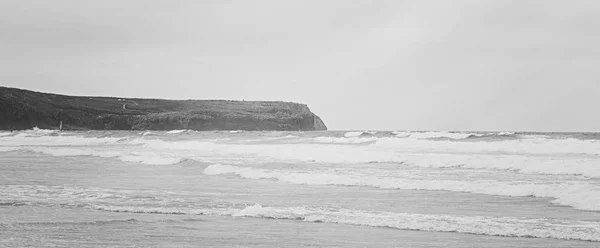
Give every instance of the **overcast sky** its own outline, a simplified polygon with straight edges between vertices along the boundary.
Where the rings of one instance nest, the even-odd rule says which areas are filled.
[[[326,122],[330,129],[417,130],[526,130],[549,131],[600,131],[600,1],[453,0],[427,1],[269,0],[256,1],[194,0],[187,1],[117,0],[58,0],[46,1],[0,0],[0,85],[64,94],[185,99],[281,100],[305,103]]]

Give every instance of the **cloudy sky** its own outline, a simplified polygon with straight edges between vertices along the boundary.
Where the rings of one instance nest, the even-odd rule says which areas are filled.
[[[438,130],[526,130],[549,131],[600,131],[600,1],[454,0],[372,1],[322,0],[285,1],[281,0],[230,1],[220,0],[101,0],[58,0],[46,1],[0,0],[0,85],[64,94],[185,99],[230,99],[295,101],[305,103],[333,129]]]

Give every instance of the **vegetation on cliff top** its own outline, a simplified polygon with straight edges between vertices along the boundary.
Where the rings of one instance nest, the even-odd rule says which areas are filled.
[[[69,96],[36,92],[12,88],[0,87],[0,129],[8,130],[19,129],[28,129],[36,126],[41,128],[56,129],[62,120],[64,129],[124,130],[167,130],[180,129],[203,130],[280,130],[299,131],[326,130],[325,126],[319,117],[312,113],[306,105],[302,104],[286,102],[207,100],[172,100],[150,99],[131,99],[125,98]]]

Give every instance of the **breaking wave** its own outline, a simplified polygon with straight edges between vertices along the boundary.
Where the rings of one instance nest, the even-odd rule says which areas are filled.
[[[42,136],[55,135],[59,133],[59,130],[40,129],[38,127],[34,127],[33,129],[20,132],[22,134],[28,135],[31,136]]]
[[[5,136],[1,138],[0,152],[23,150],[58,156],[90,156],[119,159],[123,161],[150,164],[174,164],[186,159],[200,158],[215,163],[229,163],[233,160],[243,160],[257,162],[281,162],[346,164],[377,163],[396,163],[408,166],[435,168],[449,168],[454,167],[475,169],[508,170],[526,174],[578,175],[600,178],[600,160],[597,156],[600,152],[600,142],[595,140],[560,139],[518,140],[511,140],[492,142],[455,142],[443,140],[418,140],[394,138],[360,137],[351,138],[339,137],[327,137],[301,138],[291,135],[251,140],[222,141],[210,140],[165,141],[155,138],[127,137],[91,137],[68,135],[35,137]]]
[[[549,238],[571,240],[600,241],[600,222],[551,219],[456,215],[407,213],[359,210],[343,208],[305,206],[284,207],[272,206],[264,206],[254,203],[248,205],[231,203],[225,204],[215,202],[200,204],[167,193],[163,194],[154,191],[122,190],[60,186],[26,185],[5,185],[0,187],[0,195],[4,204],[18,204],[48,206],[56,205],[113,212],[188,215],[209,215],[273,219],[282,219],[312,222],[318,222],[375,227],[384,227],[407,230],[449,232],[496,236]],[[125,220],[114,220],[118,222],[137,222],[134,218]],[[110,224],[113,220],[109,221],[89,224]]]
[[[369,131],[352,131],[350,132],[346,132],[344,135],[344,137],[350,138],[354,137],[367,136],[371,136],[377,134],[377,132]]]
[[[364,175],[337,174],[322,172],[308,172],[277,170],[269,170],[227,165],[214,164],[209,166],[204,170],[204,174],[209,175],[234,174],[240,177],[248,179],[275,179],[280,181],[294,184],[356,186],[380,188],[385,189],[425,190],[434,191],[447,191],[518,197],[530,196],[552,198],[554,204],[570,206],[578,209],[596,211],[600,210],[600,187],[581,182],[550,183],[534,183],[527,181],[509,181],[482,180],[468,181],[446,180],[430,180]]]
[[[317,137],[315,138],[314,139],[315,143],[332,144],[360,144],[373,143],[375,142],[379,139],[374,137],[367,138],[353,137],[354,138],[334,137]]]
[[[419,214],[409,213],[382,212],[316,207],[265,207],[259,204],[255,204],[242,209],[232,208],[187,208],[175,207],[109,206],[95,205],[91,207],[98,210],[118,212],[166,214],[197,215],[218,215],[223,216],[294,220],[310,222],[318,222],[375,227],[385,227],[406,230],[444,232],[452,232],[481,235],[515,237],[528,237],[591,241],[600,241],[600,226],[595,222],[553,220],[549,219],[529,219],[506,217],[465,216]]]
[[[494,135],[501,136],[512,136],[516,134],[515,132],[500,132]]]
[[[419,132],[411,131],[395,131],[391,133],[399,138],[424,139],[444,139],[459,140],[475,138],[483,138],[504,137],[506,138],[511,137],[515,138],[517,137],[515,132],[500,132],[480,133],[458,132],[434,131]]]
[[[264,207],[260,205],[254,205],[230,214],[235,217],[241,216],[248,217],[301,220],[311,222],[321,222],[378,227],[386,227],[407,230],[450,232],[485,235],[516,237],[528,237],[585,240],[590,241],[600,241],[600,227],[594,222],[577,222],[573,223],[559,222],[554,223],[545,219],[527,219],[469,216],[432,215],[388,212],[369,212],[356,210],[342,209],[311,208],[303,207],[286,208]]]
[[[9,132],[0,132],[0,137],[13,135],[13,133]]]
[[[432,168],[449,168],[454,167],[476,169],[499,170],[507,170],[527,174],[574,175],[580,175],[588,177],[600,177],[599,157],[583,156],[556,156],[557,153],[568,153],[586,149],[591,153],[600,152],[600,146],[595,150],[596,143],[571,140],[557,140],[555,144],[522,142],[517,141],[474,144],[464,143],[452,143],[445,141],[405,141],[399,140],[389,141],[360,138],[353,139],[336,137],[324,139],[315,138],[321,142],[353,142],[353,146],[342,146],[322,144],[221,144],[199,141],[168,142],[160,140],[137,140],[133,142],[153,149],[181,154],[181,152],[203,156],[208,160],[216,157],[215,163],[230,163],[227,158],[231,160],[242,158],[252,161],[262,162],[269,161],[344,164],[379,163],[394,163],[410,166]],[[514,154],[491,153],[495,150],[512,150]],[[517,152],[527,152],[535,154],[525,156]],[[480,150],[477,152],[467,152],[471,150]]]
[[[185,130],[172,130],[165,133],[168,134],[178,134],[187,133],[191,132],[191,130],[187,130],[183,129]]]
[[[70,135],[44,136],[31,136],[20,134],[13,136],[8,136],[2,137],[2,145],[9,146],[74,146],[97,145],[106,145],[115,144],[121,141],[127,140],[126,138],[104,137],[89,137]]]
[[[503,139],[491,141],[474,139],[470,141],[461,142],[457,142],[453,140],[439,140],[390,137],[333,137],[323,136],[314,138],[314,143],[325,144],[360,144],[371,145],[376,148],[393,149],[411,152],[419,151],[442,152],[479,153],[494,153],[499,152],[504,153],[527,154],[577,154],[600,155],[600,140],[583,140],[571,138],[559,139],[548,139],[539,137],[523,139]]]
[[[51,148],[37,147],[28,147],[19,149],[44,154],[55,156],[89,156],[105,158],[114,158],[126,162],[132,162],[153,165],[166,165],[181,163],[184,159],[177,157],[170,156],[148,152],[135,152],[113,151],[101,151],[94,149],[68,148],[59,148],[55,147]]]
[[[577,154],[600,155],[600,142],[594,140],[562,139],[530,139],[508,140],[489,142],[479,141],[481,142],[457,142],[441,140],[436,141],[387,138],[382,138],[377,140],[375,145],[382,148],[390,148],[401,149],[405,151],[440,151],[451,152],[474,153],[487,153],[498,152],[522,154]]]
[[[570,175],[579,175],[592,178],[600,178],[600,166],[598,166],[600,159],[584,158],[564,158],[560,159],[543,157],[529,157],[513,155],[491,155],[475,156],[455,154],[404,154],[399,162],[407,166],[411,166],[429,168],[459,168],[474,169],[497,170],[503,170],[512,171],[524,174]]]
[[[483,136],[483,134],[470,133],[450,132],[435,132],[431,131],[433,132],[396,132],[392,133],[394,134],[398,137],[406,138],[419,139],[432,139],[439,138],[460,139],[464,139],[475,136]]]

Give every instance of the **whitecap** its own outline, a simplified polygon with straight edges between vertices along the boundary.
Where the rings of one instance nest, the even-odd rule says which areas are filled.
[[[169,134],[179,134],[189,132],[189,130],[172,130],[165,133]]]
[[[387,189],[424,190],[433,191],[447,191],[518,197],[529,196],[554,198],[554,204],[571,206],[578,209],[596,211],[600,210],[600,187],[583,182],[566,182],[562,183],[548,182],[533,183],[528,181],[510,181],[512,182],[489,180],[461,181],[453,180],[431,180],[365,175],[355,175],[314,171],[310,172],[302,171],[270,170],[228,165],[214,164],[209,166],[204,170],[204,174],[211,175],[233,174],[243,178],[252,179],[276,179],[280,181],[294,184],[323,185],[357,186]]]

